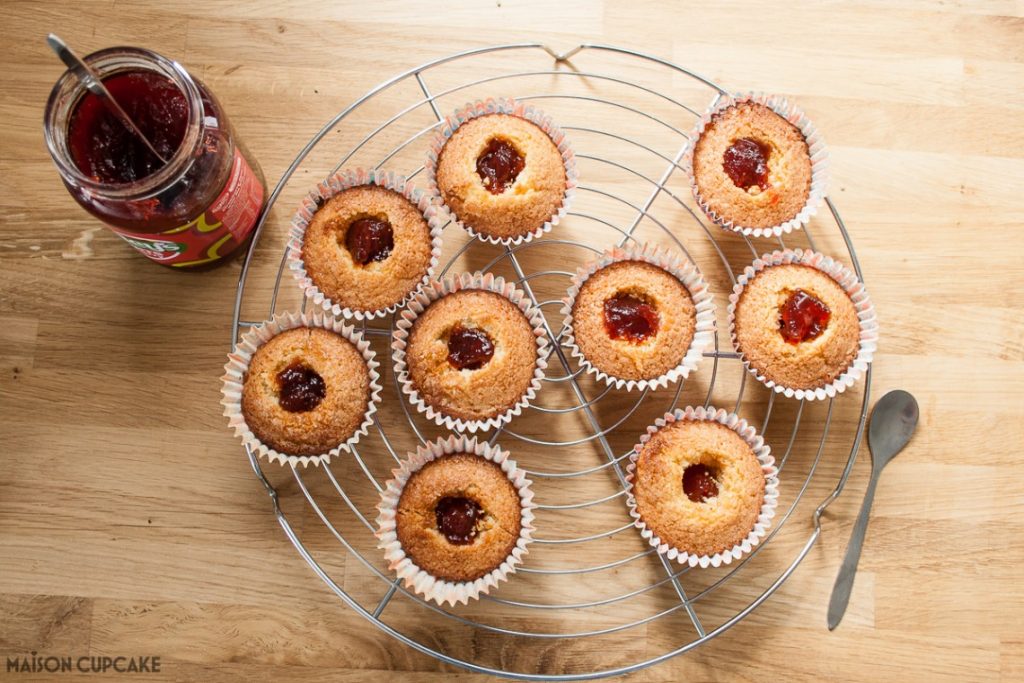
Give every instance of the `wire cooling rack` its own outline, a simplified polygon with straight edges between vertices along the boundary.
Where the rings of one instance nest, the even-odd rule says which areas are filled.
[[[378,493],[404,454],[442,432],[413,411],[398,389],[390,355],[391,318],[362,326],[380,360],[385,396],[371,435],[329,466],[292,469],[265,464],[248,452],[254,471],[269,493],[278,522],[301,556],[342,601],[382,631],[410,647],[457,667],[524,680],[583,680],[628,673],[679,655],[725,632],[769,598],[809,554],[820,534],[820,514],[842,492],[863,435],[871,377],[870,368],[861,387],[829,401],[811,404],[778,397],[748,376],[727,337],[724,313],[736,273],[756,257],[775,248],[805,246],[838,256],[861,274],[851,239],[831,198],[808,229],[781,238],[752,240],[713,227],[694,205],[679,163],[697,116],[726,91],[709,80],[664,59],[613,46],[585,44],[560,54],[541,44],[513,44],[476,49],[436,59],[381,83],[331,119],[297,155],[271,194],[242,268],[233,315],[233,339],[275,312],[307,306],[283,265],[287,227],[300,198],[319,180],[341,167],[383,168],[405,174],[422,187],[426,145],[444,115],[473,99],[504,95],[530,102],[551,114],[573,141],[582,180],[568,218],[546,237],[509,249],[486,244],[449,225],[438,276],[469,270],[493,271],[517,282],[544,312],[553,349],[544,386],[525,414],[485,437],[509,450],[531,478],[538,503],[537,530],[524,566],[506,582],[471,605],[443,609],[409,592],[387,568],[373,535]],[[632,529],[622,483],[624,462],[646,426],[667,411],[685,405],[714,405],[736,411],[760,429],[776,455],[781,480],[778,512],[767,538],[748,555],[721,568],[691,569],[664,561]],[[719,324],[715,344],[691,378],[660,391],[623,392],[598,383],[581,370],[566,350],[559,304],[575,267],[610,246],[650,241],[679,250],[699,267],[715,293]],[[830,438],[830,427],[839,420],[853,440]]]

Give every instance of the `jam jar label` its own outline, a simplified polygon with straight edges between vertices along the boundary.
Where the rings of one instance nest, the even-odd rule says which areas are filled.
[[[157,234],[133,233],[111,225],[114,232],[145,256],[157,262],[176,267],[193,266],[216,261],[238,244],[246,239],[255,226],[263,201],[263,187],[247,162],[236,148],[234,155],[231,173],[221,193],[204,212],[187,224]]]

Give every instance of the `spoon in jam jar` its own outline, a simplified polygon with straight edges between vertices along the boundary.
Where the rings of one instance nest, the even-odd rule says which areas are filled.
[[[888,393],[877,402],[872,411],[868,434],[868,444],[872,459],[872,472],[859,515],[849,542],[846,553],[835,582],[827,613],[827,624],[830,631],[836,629],[844,614],[849,600],[866,531],[877,482],[883,469],[908,443],[916,428],[919,417],[919,408],[915,398],[906,391],[896,390]]]
[[[81,82],[88,91],[97,97],[118,119],[124,126],[143,142],[150,152],[166,166],[168,160],[160,154],[152,143],[123,109],[105,86],[100,78],[85,61],[80,58],[58,37],[51,32],[46,39],[48,44],[61,60]]]

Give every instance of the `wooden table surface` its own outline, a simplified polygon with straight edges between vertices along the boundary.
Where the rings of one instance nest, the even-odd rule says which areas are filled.
[[[898,387],[916,394],[922,413],[918,433],[882,479],[848,614],[837,632],[825,630],[827,599],[867,481],[870,457],[863,446],[845,491],[824,516],[822,536],[790,580],[746,620],[698,649],[632,676],[632,680],[1024,680],[1024,448],[1024,202],[1024,22],[1020,1],[797,3],[782,12],[734,3],[563,2],[365,3],[205,2],[192,7],[109,1],[85,3],[12,2],[4,5],[0,57],[0,679],[46,679],[7,671],[7,658],[39,656],[159,656],[162,670],[141,680],[491,680],[435,662],[375,630],[320,582],[283,535],[267,496],[220,414],[218,379],[231,336],[231,312],[240,263],[204,274],[180,274],[151,265],[82,211],[64,190],[42,142],[41,121],[46,97],[61,68],[42,40],[53,29],[81,53],[117,44],[146,46],[178,60],[215,91],[272,184],[322,123],[385,77],[456,50],[514,41],[540,41],[562,51],[586,41],[630,46],[683,64],[727,87],[778,92],[798,101],[826,135],[832,159],[831,193],[849,228],[882,328],[870,400]],[[519,648],[396,598],[381,618],[451,654],[537,673],[575,672],[646,659],[693,639],[693,627],[683,611],[609,639],[548,640]],[[709,631],[758,594],[785,568],[812,532],[811,511],[838,481],[861,412],[862,386],[835,401],[832,425],[813,485],[777,539],[727,587],[696,604]],[[330,537],[286,472],[265,465],[297,530],[338,583],[372,608],[386,587]],[[659,580],[654,564],[548,584],[521,573],[496,595],[565,604],[620,594],[636,580]],[[338,158],[339,142],[300,171],[273,212],[254,264],[253,309],[265,311],[287,220],[297,197]],[[558,616],[506,607],[506,626],[586,630],[674,604],[670,587],[612,607]],[[572,64],[579,70],[623,68],[626,79],[701,102],[692,82],[649,66],[582,53]],[[828,407],[808,406],[783,481],[784,501],[793,502],[814,457]],[[642,549],[627,531],[579,557],[538,547],[534,566],[596,564],[624,548]],[[551,519],[545,538],[568,537],[622,516],[618,502]],[[665,206],[664,216],[710,272],[716,259],[679,206]],[[543,55],[506,54],[481,69],[455,68],[452,83],[496,69],[553,65]],[[767,436],[777,453],[784,452],[797,408],[779,400]],[[503,440],[527,465],[558,469],[558,452]],[[335,471],[371,515],[372,490],[348,461]],[[723,359],[714,399],[729,406],[743,373]],[[579,106],[591,127],[630,130],[630,116]],[[812,226],[821,249],[848,256],[834,226],[820,216]],[[766,414],[767,390],[749,383],[740,412],[757,422]],[[542,503],[585,499],[593,490],[547,482]],[[734,266],[752,258],[744,241],[716,232]],[[659,411],[647,410],[622,426],[625,447]],[[630,183],[588,162],[583,175],[630,191]],[[352,516],[343,522],[375,565],[383,563]],[[400,432],[403,421],[393,393],[385,396],[384,425]],[[364,455],[377,475],[387,475],[387,454],[368,442]],[[319,497],[342,512],[319,472],[304,474]],[[683,394],[702,401],[710,368],[703,367]],[[586,429],[580,416],[571,415],[540,434]],[[565,234],[598,240],[582,220],[569,219]],[[487,601],[460,613],[487,620],[500,605]],[[415,97],[409,90],[386,97],[377,115]],[[478,268],[494,253],[482,245],[463,265]],[[572,454],[584,466],[603,456],[592,448]],[[610,421],[627,400],[616,397],[599,417]],[[729,283],[719,262],[712,286],[721,294]],[[579,149],[615,151],[579,135]],[[625,223],[633,215],[621,207],[601,209]],[[575,110],[552,100],[552,112],[571,118]],[[716,574],[685,576],[698,588]],[[341,131],[350,142],[365,120]],[[673,187],[685,198],[685,180],[676,174]]]

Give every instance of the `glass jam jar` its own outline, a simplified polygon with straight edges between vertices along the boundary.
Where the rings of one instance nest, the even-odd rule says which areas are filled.
[[[249,243],[268,192],[259,166],[238,143],[228,119],[213,94],[179,64],[147,49],[116,47],[96,52],[84,58],[119,103],[167,162],[161,161],[111,113],[98,97],[88,92],[70,70],[64,73],[52,89],[43,118],[46,143],[64,183],[77,202],[145,256],[161,264],[180,269],[205,268],[222,263]]]

